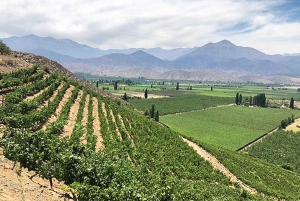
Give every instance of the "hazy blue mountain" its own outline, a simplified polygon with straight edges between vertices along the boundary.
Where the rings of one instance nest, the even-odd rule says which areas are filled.
[[[50,59],[56,61],[60,63],[66,62],[74,60],[74,58],[70,56],[66,55],[59,54],[55,52],[53,52],[43,48],[35,48],[37,49],[33,49],[29,51],[29,52],[34,54],[39,55],[41,55]],[[28,52],[28,51],[24,50],[26,52]]]
[[[125,68],[150,68],[167,68],[170,62],[162,60],[141,50],[139,50],[131,54],[115,53],[114,53],[102,56],[102,57],[87,59],[76,59],[66,65],[77,65],[78,62],[82,65],[86,64],[87,65],[91,66],[106,67],[119,67],[120,69]]]
[[[59,62],[64,61],[68,61],[74,58],[96,58],[101,56],[110,54],[114,53],[131,54],[137,51],[141,50],[163,60],[173,60],[194,50],[196,48],[179,48],[167,50],[160,48],[153,48],[149,49],[141,48],[119,49],[100,50],[100,49],[77,43],[77,42],[67,39],[57,39],[50,37],[41,37],[34,35],[28,35],[23,37],[18,37],[14,36],[9,38],[2,39],[4,43],[5,43],[13,50],[33,53],[47,57]]]
[[[199,47],[193,51],[176,59],[176,61],[186,61],[190,60],[190,64],[202,66],[200,65],[208,65],[217,62],[242,58],[246,58],[250,60],[271,60],[282,57],[283,56],[277,55],[268,55],[253,48],[247,47],[242,47],[234,45],[234,44],[227,40],[223,40],[217,43],[209,43],[201,47]]]
[[[209,43],[201,47],[187,48],[179,48],[167,50],[158,47],[149,49],[142,48],[116,49],[102,50],[84,45],[68,39],[57,39],[50,37],[40,37],[32,35],[21,37],[11,37],[2,40],[13,50],[29,52],[47,57],[51,59],[59,62],[73,72],[89,72],[94,74],[121,75],[131,76],[138,75],[144,76],[147,72],[150,78],[160,77],[167,78],[173,77],[185,79],[208,79],[210,75],[215,81],[219,75],[220,80],[230,80],[230,76],[242,75],[238,79],[234,78],[235,81],[245,80],[250,74],[253,79],[262,80],[261,76],[286,75],[300,75],[300,56],[293,54],[292,56],[274,55],[269,55],[250,47],[242,47],[234,44],[227,40],[223,40],[216,43]],[[200,74],[205,72],[205,76]]]
[[[13,37],[2,39],[4,43],[6,43],[12,50],[38,53],[38,50],[42,50],[52,52],[57,54],[69,56],[75,58],[90,58],[102,56],[105,53],[102,50],[95,48],[90,47],[86,45],[80,44],[74,41],[67,39],[57,39],[50,37],[39,37],[35,35],[29,35],[22,37]]]
[[[300,53],[286,53],[281,56],[300,56]]]

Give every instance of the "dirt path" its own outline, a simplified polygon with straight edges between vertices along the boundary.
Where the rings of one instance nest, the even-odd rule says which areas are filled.
[[[0,95],[0,106],[2,106],[3,105],[4,97],[3,95]]]
[[[31,180],[28,178],[35,173],[27,171],[27,169],[22,169],[21,177],[16,174],[16,168],[12,171],[13,163],[7,159],[2,155],[3,151],[0,147],[0,201],[59,201],[63,201],[74,200],[67,197],[63,195],[68,195],[68,193],[60,189],[60,186],[63,186],[63,183],[60,183],[53,179],[53,190],[51,190],[49,185],[49,181],[43,179],[38,176],[36,176]]]
[[[121,123],[121,124],[124,128],[126,132],[127,136],[130,140],[132,145],[136,145],[135,144],[131,135],[126,128],[122,117],[119,113],[118,117]]]
[[[105,104],[106,103],[102,102],[102,110],[104,114],[107,125],[109,124],[108,121],[107,117],[107,113],[106,109]],[[108,129],[109,131],[109,126]]]
[[[102,135],[100,131],[101,131],[100,124],[98,109],[98,101],[96,97],[93,97],[93,115],[94,119],[93,123],[94,131],[94,135],[98,136],[97,137],[97,142],[95,148],[96,151],[98,151],[103,148],[104,148]]]
[[[66,136],[70,136],[72,134],[74,126],[75,126],[78,112],[80,105],[80,101],[82,97],[84,91],[80,90],[76,99],[74,103],[71,107],[70,110],[69,117],[67,125],[64,126],[62,135],[61,135],[62,137]]]
[[[50,87],[51,86],[47,86],[47,87],[41,90],[37,93],[31,96],[27,96],[25,100],[28,101],[30,101],[34,99],[40,95]]]
[[[175,113],[171,114],[162,115],[160,116],[165,116],[176,115],[183,114],[191,112],[203,111],[204,110],[217,108],[224,107],[233,106],[236,104],[229,104],[227,105],[220,105],[218,106],[205,108],[197,110],[193,110],[182,112]]]
[[[43,106],[49,105],[48,104],[49,101],[53,101],[57,95],[59,91],[63,86],[65,83],[61,83],[58,87],[53,93],[53,94],[49,99],[44,102]]]
[[[120,132],[118,128],[118,124],[117,126],[115,116],[112,110],[111,108],[110,110],[110,114],[112,118],[113,123],[114,123],[116,128],[116,132],[118,136],[120,139],[121,141],[122,139],[122,137]]]
[[[234,175],[222,164],[213,156],[205,150],[199,146],[195,143],[188,140],[184,138],[182,138],[184,142],[185,142],[190,146],[203,158],[207,161],[211,163],[213,167],[221,172],[227,177],[229,178],[231,182],[238,183],[240,187],[252,194],[257,194],[257,191],[253,188],[247,185],[240,180]]]
[[[87,130],[86,126],[88,121],[88,107],[90,95],[88,93],[86,96],[85,102],[85,106],[83,110],[83,115],[82,122],[83,130],[84,130],[83,134],[80,139],[81,144],[87,145],[85,144],[87,144],[86,133],[87,135]]]
[[[72,84],[66,91],[66,92],[63,97],[58,106],[56,109],[55,113],[52,115],[51,116],[48,120],[44,125],[42,129],[43,130],[45,130],[47,126],[48,125],[56,121],[60,114],[63,107],[69,99],[71,97],[72,93],[72,92],[75,88]]]
[[[127,123],[128,122],[130,129],[132,128],[130,121],[126,118]]]

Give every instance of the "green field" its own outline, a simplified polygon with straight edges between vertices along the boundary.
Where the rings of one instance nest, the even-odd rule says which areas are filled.
[[[226,107],[222,107],[173,115],[163,116],[159,120],[174,130],[185,135],[193,138],[197,140],[232,150],[236,150],[251,141],[279,125],[281,120],[287,118],[293,114],[297,117],[300,113],[298,110],[279,109],[268,108],[227,106]]]
[[[279,131],[265,138],[261,141],[246,150],[250,155],[257,157],[274,164],[279,165],[287,169],[294,170],[300,174],[300,149],[298,148],[300,143],[300,133],[296,133],[290,132]]]
[[[154,104],[157,110],[159,111],[160,115],[162,115],[178,113],[195,110],[199,110],[220,105],[227,105],[234,102],[234,98],[232,97],[220,97],[210,96],[195,94],[186,94],[178,93],[168,98],[146,99],[133,99],[129,100],[129,103],[134,107],[141,111],[145,111],[146,109],[150,109],[152,104]]]

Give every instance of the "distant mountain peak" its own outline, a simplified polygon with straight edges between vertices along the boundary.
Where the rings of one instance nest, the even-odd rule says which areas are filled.
[[[131,55],[142,55],[149,54],[147,53],[142,50],[138,50],[138,51],[132,53]]]
[[[236,46],[228,40],[223,40],[215,44],[223,45],[232,46]]]

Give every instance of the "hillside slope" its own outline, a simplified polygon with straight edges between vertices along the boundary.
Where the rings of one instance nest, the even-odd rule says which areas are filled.
[[[50,61],[42,57],[15,52],[11,58],[21,59],[31,64],[39,65],[7,73],[0,74],[0,87],[1,92],[0,123],[2,125],[0,145],[3,149],[3,155],[22,167],[22,174],[27,175],[26,168],[33,173],[38,173],[41,177],[46,179],[46,188],[57,187],[56,179],[65,184],[68,191],[68,197],[72,197],[70,191],[80,200],[248,200],[266,200],[270,198],[257,195],[251,195],[244,191],[238,184],[233,182],[198,155],[193,149],[183,142],[178,134],[126,106],[121,105],[119,100],[104,96],[82,81],[75,77],[55,62]],[[17,190],[13,187],[18,183],[9,183],[2,188],[6,193],[1,196],[12,197],[7,188],[14,189],[16,199],[24,197],[28,200],[35,200],[35,195],[28,197],[32,188]],[[0,169],[2,173],[12,166],[5,163]],[[29,180],[22,177],[22,186],[31,185]],[[7,179],[15,182],[15,173],[11,170],[12,176]],[[49,197],[45,193],[50,192],[47,190],[42,192],[41,196]]]

